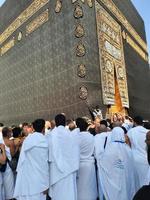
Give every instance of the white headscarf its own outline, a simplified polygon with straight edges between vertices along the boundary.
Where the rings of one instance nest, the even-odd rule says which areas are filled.
[[[112,130],[111,139],[112,142],[119,142],[117,143],[121,142],[119,143],[125,143],[125,137],[123,129],[119,127],[117,127]]]
[[[112,200],[116,199],[127,200],[132,199],[133,196],[135,192],[135,191],[134,170],[132,160],[132,156],[130,148],[126,145],[125,140],[124,132],[122,128],[118,127],[117,127],[112,130],[111,139],[111,141],[108,146],[107,146],[99,163],[100,167],[100,179],[104,195],[107,200]]]

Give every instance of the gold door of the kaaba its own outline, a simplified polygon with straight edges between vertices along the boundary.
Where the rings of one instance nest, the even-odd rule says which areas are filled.
[[[123,45],[122,40],[121,27],[108,13],[96,0],[95,2],[96,15],[97,27],[97,33],[98,37],[99,53],[100,62],[101,80],[103,97],[103,101],[104,105],[107,105],[109,109],[107,114],[119,113],[126,114],[126,108],[129,108],[129,104],[128,91],[127,84],[126,71],[124,57]]]

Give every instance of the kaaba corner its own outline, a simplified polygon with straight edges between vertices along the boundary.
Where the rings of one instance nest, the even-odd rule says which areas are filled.
[[[25,121],[31,121],[37,118],[51,119],[58,113],[64,112],[68,117],[73,118],[81,116],[89,115],[89,109],[94,109],[97,105],[101,109],[104,117],[108,117],[114,113],[128,114],[132,116],[141,115],[148,120],[150,116],[150,70],[144,23],[142,19],[133,5],[130,0],[30,0],[11,0],[7,0],[0,9],[0,114],[0,120],[6,124],[19,123]]]

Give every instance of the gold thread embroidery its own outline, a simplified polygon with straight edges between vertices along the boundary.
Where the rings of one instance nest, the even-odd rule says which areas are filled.
[[[58,0],[56,1],[55,12],[58,13],[61,11],[62,7],[62,0]]]
[[[75,29],[75,35],[78,39],[79,38],[83,37],[85,33],[84,28],[81,24],[77,24],[76,28]]]
[[[114,15],[124,26],[129,32],[136,40],[143,49],[144,50],[147,52],[147,44],[145,42],[136,31],[132,26],[127,20],[126,18],[113,2],[112,0],[100,0]]]
[[[15,45],[15,41],[14,38],[12,39],[5,44],[1,49],[1,57],[3,55]]]
[[[144,51],[134,42],[130,36],[126,33],[126,42],[140,55],[144,60],[148,62],[148,57]]]
[[[90,8],[94,7],[93,6],[93,0],[87,0],[87,3]]]
[[[48,16],[49,18],[48,11],[47,9],[46,11],[45,11],[40,15],[37,17],[26,26],[26,35],[30,34],[31,33],[39,27],[44,23],[48,21]]]
[[[83,17],[83,10],[81,6],[80,5],[76,5],[74,11],[74,16],[77,20],[78,19]]]
[[[121,30],[121,26],[102,8],[98,2],[95,3],[96,13],[97,29],[98,33],[99,55],[100,59],[101,77],[102,85],[103,97],[103,101],[105,105],[114,105],[115,103],[115,73],[116,71],[116,76],[119,88],[120,95],[123,108],[124,107],[129,107],[129,102],[128,93],[127,82],[125,65],[123,47]]]
[[[32,4],[17,17],[5,30],[0,36],[0,45],[5,41],[24,23],[34,14],[41,8],[49,2],[49,0],[34,0]]]

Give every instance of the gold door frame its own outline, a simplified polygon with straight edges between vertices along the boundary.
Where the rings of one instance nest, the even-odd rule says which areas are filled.
[[[97,26],[98,41],[99,49],[100,66],[101,76],[101,80],[103,97],[103,101],[104,105],[114,106],[116,104],[115,99],[115,79],[116,79],[120,96],[121,103],[123,108],[129,108],[129,104],[128,91],[127,84],[126,71],[124,57],[124,56],[121,27],[108,13],[96,0],[95,3],[96,16]]]

